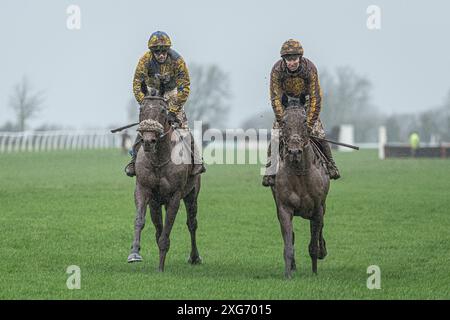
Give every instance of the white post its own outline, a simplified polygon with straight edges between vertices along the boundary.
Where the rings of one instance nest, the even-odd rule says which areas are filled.
[[[10,138],[10,134],[5,134],[2,139],[2,143],[1,152],[8,152],[8,147],[11,139]],[[7,143],[8,141],[8,145]]]
[[[379,128],[378,147],[378,155],[381,160],[385,159],[385,146],[387,142],[387,131],[385,126],[380,126]]]
[[[61,133],[59,141],[59,144],[58,149],[63,150],[67,149],[66,148],[67,138],[67,134],[63,133]]]
[[[88,149],[90,148],[90,144],[91,138],[90,134],[87,132],[85,135],[85,142],[84,149]]]
[[[101,144],[101,148],[104,149],[105,149],[106,135],[106,133],[103,133],[102,135]]]
[[[39,152],[43,149],[42,148],[43,135],[44,137],[43,133],[40,133],[38,140],[36,142],[35,147],[35,151]]]
[[[16,152],[20,151],[21,140],[20,140],[22,137],[22,133],[18,134],[17,134],[15,138],[14,151]]]
[[[88,148],[89,144],[89,135],[88,133],[84,133],[84,135],[82,147],[83,150]]]
[[[28,132],[23,132],[22,138],[21,142],[20,151],[25,151],[26,149],[26,143],[28,139]]]
[[[340,128],[339,133],[339,137],[338,141],[344,143],[354,145],[354,126],[352,125],[341,125]],[[338,151],[350,152],[354,150],[353,149],[341,146],[338,146]]]
[[[80,144],[81,146],[81,141],[82,137],[81,133],[77,135],[76,138],[75,149],[77,150],[81,149]]]
[[[15,135],[10,135],[8,139],[7,151],[9,154],[12,150],[13,143],[12,143],[14,136]]]
[[[95,133],[91,133],[89,137],[89,149],[95,149]]]
[[[48,149],[48,144],[50,137],[51,136],[47,133],[45,136],[44,143],[44,150],[47,151],[48,151],[49,147]]]
[[[53,144],[52,148],[53,150],[57,150],[58,148],[58,144],[60,137],[58,133],[55,133],[54,136]]]
[[[53,133],[52,132],[49,136],[49,146],[48,150],[53,150],[54,141],[54,137],[55,137]]]
[[[103,134],[99,133],[96,136],[96,149],[100,149],[102,148],[102,144]]]
[[[0,153],[3,153],[5,150],[5,146],[7,138],[9,140],[8,136],[5,134],[4,136],[3,134],[1,138],[2,140],[0,147]]]
[[[33,135],[30,136],[28,140],[27,151],[29,152],[33,151],[33,142],[34,142],[36,138],[36,134],[34,132]]]

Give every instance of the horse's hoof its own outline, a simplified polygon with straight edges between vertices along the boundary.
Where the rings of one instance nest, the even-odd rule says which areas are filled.
[[[325,250],[323,251],[319,251],[318,258],[320,260],[326,259],[325,258],[327,255],[327,251]]]
[[[289,273],[285,273],[285,279],[287,280],[291,280],[292,279],[292,275],[289,271]]]
[[[318,259],[322,260],[327,256],[327,252],[325,240],[323,240],[323,243],[319,246]]]
[[[127,262],[128,260],[128,263],[138,262],[142,262],[143,260],[141,256],[137,253],[131,253],[128,257]]]
[[[195,265],[202,264],[202,258],[199,256],[195,257],[191,257],[188,259],[188,263],[192,265]]]
[[[296,271],[297,269],[295,261],[293,263],[292,261],[291,269],[292,271]]]

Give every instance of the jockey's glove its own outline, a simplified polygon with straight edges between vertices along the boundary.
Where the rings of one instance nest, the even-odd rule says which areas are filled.
[[[282,120],[282,115],[276,115],[275,117],[276,121],[278,124],[278,125],[281,124]]]
[[[179,121],[177,117],[177,114],[173,111],[169,110],[168,115],[168,119],[169,123],[178,123]]]

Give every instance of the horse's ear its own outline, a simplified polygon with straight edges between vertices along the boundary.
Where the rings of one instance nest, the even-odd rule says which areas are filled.
[[[150,88],[149,94],[152,96],[157,96],[158,94],[158,90],[154,88]]]

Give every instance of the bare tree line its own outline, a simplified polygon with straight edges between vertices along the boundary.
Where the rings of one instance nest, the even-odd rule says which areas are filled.
[[[387,126],[388,140],[397,142],[406,141],[411,132],[418,132],[422,141],[450,141],[450,90],[442,103],[423,112],[386,115],[373,104],[371,95],[372,85],[368,78],[360,75],[350,67],[339,67],[333,73],[326,70],[319,75],[323,92],[323,107],[321,113],[321,118],[328,132],[342,124],[352,124],[355,128],[356,142],[376,142],[378,138],[378,128],[382,125]],[[224,125],[231,107],[230,102],[231,94],[229,76],[216,65],[202,65],[192,64],[190,68],[191,82],[191,93],[185,107],[191,127],[195,120],[201,120],[213,127],[219,127]],[[25,75],[19,83],[15,85],[9,100],[9,106],[15,117],[15,122],[7,122],[0,126],[0,131],[23,131],[29,128],[30,121],[38,116],[42,110],[45,102],[44,92],[35,90]],[[262,113],[253,115],[242,123],[243,128],[271,128],[273,120],[273,111],[269,108]],[[126,108],[128,121],[134,122],[138,117],[139,107],[133,96],[129,101]],[[34,130],[45,130],[60,129],[57,125],[44,125]]]
[[[372,101],[371,95],[373,86],[368,78],[360,75],[349,66],[338,67],[333,73],[325,69],[320,75],[320,81],[323,94],[322,108],[320,116],[328,133],[333,132],[335,128],[343,124],[353,125],[355,129],[355,141],[360,142],[376,142],[378,138],[378,130],[381,125],[386,126],[388,135],[388,141],[395,142],[406,142],[413,131],[419,133],[422,141],[429,141],[433,138],[438,142],[443,141],[450,142],[450,89],[446,98],[440,105],[418,113],[408,113],[388,115],[382,112]],[[274,117],[271,109],[260,114],[256,114],[243,122],[243,128],[271,128]]]
[[[189,69],[191,84],[189,97],[184,107],[191,129],[194,121],[202,120],[201,121],[215,127],[219,127],[223,125],[226,120],[231,107],[229,103],[231,96],[229,76],[216,65],[199,65],[194,63],[189,65]],[[127,113],[128,121],[133,122],[138,118],[138,114],[139,106],[133,96],[129,101],[127,107]]]
[[[35,91],[26,76],[23,76],[20,82],[14,86],[13,91],[9,99],[9,106],[12,110],[15,116],[15,122],[6,122],[0,129],[6,131],[25,131],[28,127],[29,121],[38,115],[41,110],[42,110],[45,99],[43,91]]]

